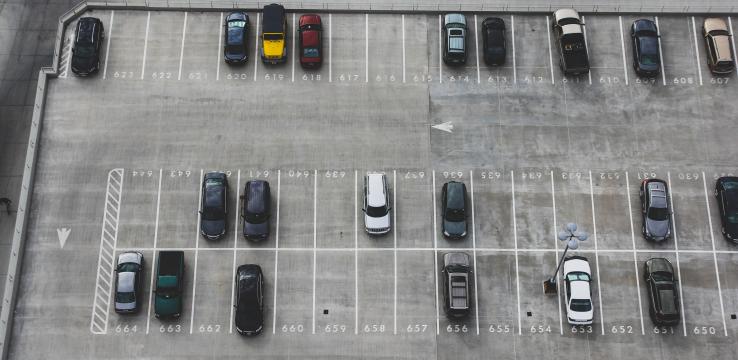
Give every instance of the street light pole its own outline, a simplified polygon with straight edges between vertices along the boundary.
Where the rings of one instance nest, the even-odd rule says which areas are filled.
[[[557,275],[568,250],[570,249],[575,250],[578,248],[580,241],[585,241],[589,238],[587,232],[577,232],[577,225],[573,223],[566,224],[566,226],[564,231],[559,232],[558,239],[566,242],[566,247],[558,263],[554,274],[548,279],[543,282],[543,286],[544,294],[549,295],[553,295],[557,294]]]

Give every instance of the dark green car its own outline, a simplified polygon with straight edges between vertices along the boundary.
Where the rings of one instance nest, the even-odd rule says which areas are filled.
[[[156,285],[154,306],[156,318],[177,318],[181,315],[182,309],[182,300],[184,269],[184,251],[163,251],[159,253],[156,271]]]

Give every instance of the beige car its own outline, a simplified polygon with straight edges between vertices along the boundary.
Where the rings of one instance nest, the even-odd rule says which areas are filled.
[[[705,18],[703,25],[703,36],[705,39],[706,49],[708,61],[708,65],[712,73],[717,74],[728,74],[734,71],[735,67],[735,61],[731,47],[731,36],[726,23],[722,18]]]

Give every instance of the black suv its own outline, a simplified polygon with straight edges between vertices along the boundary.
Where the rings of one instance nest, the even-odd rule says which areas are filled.
[[[505,24],[503,19],[495,17],[489,17],[484,20],[482,24],[482,28],[483,50],[484,60],[487,65],[492,65],[499,66],[505,64],[506,53]]]
[[[467,58],[467,25],[465,16],[462,14],[445,14],[442,29],[444,34],[443,39],[443,60],[446,65],[465,65]]]
[[[243,335],[252,336],[261,333],[263,326],[263,308],[264,304],[263,295],[263,274],[259,265],[251,264],[246,264],[238,267],[235,280],[236,293],[235,308],[235,317],[234,321],[238,332]]]
[[[678,324],[680,319],[679,299],[678,294],[677,281],[674,276],[673,268],[670,262],[664,258],[651,258],[645,262],[644,276],[648,290],[650,306],[649,311],[653,323],[658,326],[674,326]]]
[[[248,38],[249,18],[247,14],[243,12],[231,12],[226,18],[224,26],[225,27],[224,52],[224,60],[226,63],[237,64],[246,62],[248,58],[247,43]]]
[[[87,76],[99,70],[101,44],[104,38],[104,32],[103,25],[100,19],[92,17],[84,17],[79,19],[76,28],[76,34],[72,50],[71,65],[71,70],[76,74],[80,76]]]
[[[733,242],[738,243],[738,177],[722,177],[717,180],[714,193],[717,200],[720,214],[722,228],[722,232],[725,238]]]
[[[464,183],[453,181],[444,184],[442,190],[442,229],[444,236],[457,239],[465,237],[467,233],[466,210],[466,188]]]
[[[200,230],[203,236],[210,240],[215,240],[220,239],[225,234],[227,225],[226,214],[227,216],[227,199],[228,183],[226,174],[221,172],[209,172],[204,176],[202,184],[202,193],[200,214],[201,220]]]
[[[462,318],[469,315],[472,295],[471,294],[471,274],[472,274],[470,257],[467,253],[455,252],[453,253],[448,253],[444,255],[444,266],[442,272],[444,287],[444,309],[447,315],[452,318]]]
[[[243,224],[243,234],[246,239],[255,240],[262,240],[267,238],[269,234],[270,204],[271,204],[270,187],[269,182],[262,180],[253,180],[246,183],[243,198],[243,210],[241,215],[244,219]]]
[[[646,179],[641,184],[639,192],[639,196],[641,201],[642,227],[642,232],[645,239],[655,241],[664,241],[669,238],[671,229],[671,214],[667,184],[665,181],[658,179]]]

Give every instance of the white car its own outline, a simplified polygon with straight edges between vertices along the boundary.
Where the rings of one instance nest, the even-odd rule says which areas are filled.
[[[391,229],[390,212],[391,208],[390,206],[389,193],[385,174],[368,174],[364,180],[364,199],[363,210],[365,214],[364,218],[365,224],[365,230],[372,235],[380,235],[388,233]]]
[[[566,291],[566,307],[568,323],[572,325],[588,325],[592,324],[593,318],[593,305],[591,297],[590,283],[592,278],[590,266],[586,257],[576,256],[572,256],[565,259],[563,267]]]

